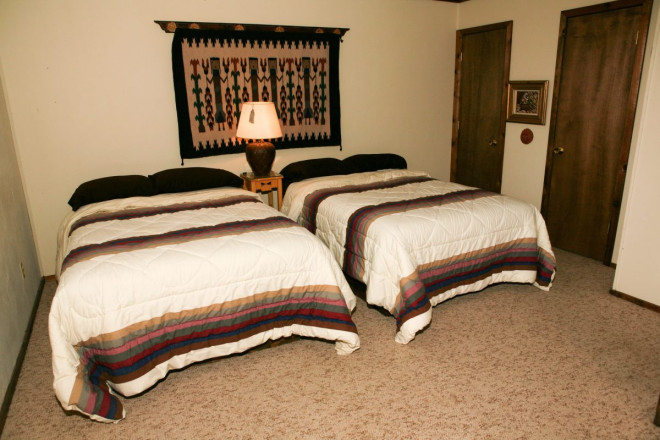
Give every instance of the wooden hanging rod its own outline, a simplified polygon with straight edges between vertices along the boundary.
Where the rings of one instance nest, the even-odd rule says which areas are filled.
[[[194,22],[170,21],[154,20],[166,33],[172,33],[177,29],[221,30],[246,31],[275,32],[319,33],[327,33],[336,34],[342,36],[350,29],[346,28],[336,28],[318,27],[296,26],[266,25],[256,24],[220,23]]]

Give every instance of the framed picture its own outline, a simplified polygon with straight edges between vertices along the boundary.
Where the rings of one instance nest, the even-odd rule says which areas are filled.
[[[508,88],[507,122],[515,122],[542,125],[546,124],[545,123],[548,82],[547,80],[544,81],[509,81]]]

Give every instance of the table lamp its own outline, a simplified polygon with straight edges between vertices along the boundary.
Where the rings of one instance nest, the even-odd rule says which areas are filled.
[[[282,132],[274,104],[271,102],[246,102],[242,104],[236,137],[254,141],[247,144],[245,153],[247,161],[256,177],[269,176],[275,156],[275,148],[273,144],[264,140],[282,137]]]

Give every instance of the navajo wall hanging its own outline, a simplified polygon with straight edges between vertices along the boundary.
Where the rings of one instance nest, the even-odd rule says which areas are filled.
[[[250,101],[272,101],[276,106],[284,137],[273,141],[277,149],[325,146],[341,146],[340,99],[338,77],[340,40],[347,29],[338,29],[204,23],[156,22],[167,32],[174,32],[172,48],[172,63],[181,159],[245,152],[246,140],[235,137],[242,103]]]

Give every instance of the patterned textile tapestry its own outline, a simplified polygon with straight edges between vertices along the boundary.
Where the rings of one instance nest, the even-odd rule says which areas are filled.
[[[341,146],[338,68],[340,35],[310,33],[176,29],[172,49],[174,85],[178,119],[181,159],[245,152],[246,140],[235,138],[242,103],[249,101],[274,101],[281,123],[283,138],[272,140],[277,149],[322,146]]]

